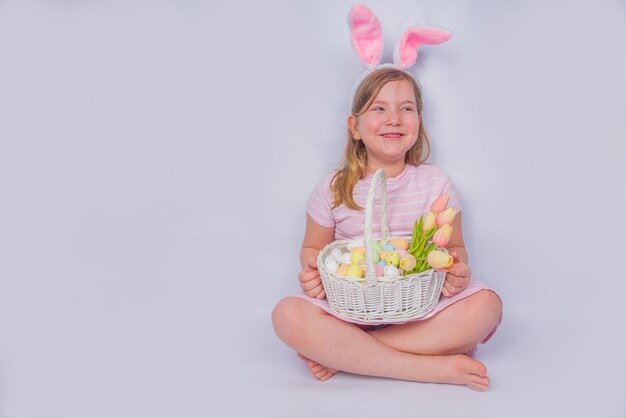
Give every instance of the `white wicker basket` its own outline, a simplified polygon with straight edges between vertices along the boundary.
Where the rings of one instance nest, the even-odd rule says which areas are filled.
[[[367,273],[364,279],[337,276],[326,268],[324,261],[336,247],[343,252],[347,252],[346,246],[350,240],[338,240],[327,245],[318,255],[317,264],[330,307],[336,312],[355,320],[380,324],[403,322],[422,317],[432,310],[439,300],[446,272],[437,272],[433,269],[401,277],[376,277],[374,273],[372,253],[372,226],[374,195],[379,184],[381,189],[382,222],[380,239],[386,241],[390,240],[386,209],[386,177],[383,169],[379,169],[372,178],[365,207],[365,234]],[[411,237],[404,237],[410,241]]]

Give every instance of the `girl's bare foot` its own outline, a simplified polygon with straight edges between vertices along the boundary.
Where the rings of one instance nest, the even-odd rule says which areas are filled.
[[[433,372],[430,377],[426,377],[425,380],[434,382],[466,385],[475,390],[480,391],[487,391],[491,380],[487,377],[487,369],[482,363],[465,355],[452,355],[450,356],[432,356],[433,366],[438,367]]]
[[[328,368],[317,363],[309,359],[302,355],[303,354],[298,353],[298,357],[306,362],[309,369],[314,376],[321,381],[326,381],[331,378],[334,374],[339,373],[339,371]]]
[[[487,369],[482,363],[465,355],[450,355],[424,356],[420,355],[420,360],[417,374],[408,378],[415,381],[441,383],[448,383],[462,385],[466,385],[471,388],[478,391],[487,391],[491,380],[487,376]],[[298,357],[306,362],[312,374],[321,381],[326,381],[340,371],[331,369],[313,361],[298,352]]]

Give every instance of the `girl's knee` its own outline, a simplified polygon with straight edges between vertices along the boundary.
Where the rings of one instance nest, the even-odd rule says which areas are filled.
[[[272,321],[276,334],[284,341],[289,344],[288,340],[292,340],[300,327],[303,325],[298,322],[302,320],[304,307],[302,303],[309,303],[299,298],[293,297],[288,297],[279,301],[272,312]]]
[[[488,316],[494,321],[499,322],[502,315],[502,304],[501,300],[497,294],[493,291],[484,289],[478,292],[474,295],[477,300],[477,305],[484,314]]]

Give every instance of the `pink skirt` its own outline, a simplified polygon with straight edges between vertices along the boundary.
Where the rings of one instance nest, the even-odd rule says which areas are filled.
[[[484,283],[477,280],[470,280],[467,287],[461,292],[451,297],[446,297],[442,295],[439,301],[432,311],[420,318],[392,324],[396,325],[429,319],[449,306],[481,290],[490,290],[497,294],[494,290],[490,288]],[[369,329],[364,326],[373,326],[390,325],[383,321],[363,321],[347,317],[339,313],[334,312],[330,307],[326,299],[322,300],[306,296],[303,292],[291,296],[296,297],[309,301],[329,314],[334,316],[341,320],[359,325],[362,329]],[[499,322],[490,333],[481,343],[486,343],[492,337],[501,321],[501,317]],[[476,346],[474,349],[466,354],[473,354],[478,351]]]

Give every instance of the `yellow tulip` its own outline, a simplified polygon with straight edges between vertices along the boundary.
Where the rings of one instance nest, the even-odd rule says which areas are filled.
[[[453,257],[446,253],[442,251],[436,250],[432,250],[427,257],[427,261],[430,266],[436,269],[446,269],[450,268],[453,264]]]
[[[431,241],[439,247],[446,247],[450,240],[453,230],[453,229],[449,224],[445,224],[436,231]]]
[[[454,208],[448,208],[442,212],[437,215],[436,219],[436,223],[438,227],[440,227],[446,224],[451,224],[455,218],[457,214],[457,210]]]
[[[426,216],[424,219],[423,230],[424,232],[432,228],[436,225],[436,220],[437,214],[434,212],[430,211]]]

